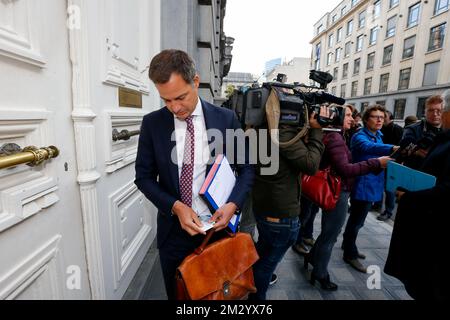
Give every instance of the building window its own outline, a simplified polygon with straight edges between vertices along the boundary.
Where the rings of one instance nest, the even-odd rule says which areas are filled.
[[[420,10],[420,2],[419,2],[414,5],[410,7],[409,8],[408,15],[407,28],[412,27],[417,25],[419,20]]]
[[[444,40],[445,36],[446,23],[441,24],[435,27],[431,28],[430,33],[430,38],[429,42],[428,51],[431,51],[439,49],[443,47]]]
[[[378,25],[377,27],[375,27],[370,30],[370,34],[369,43],[371,45],[375,44],[377,41],[377,37],[379,29]]]
[[[382,100],[384,101],[376,101],[376,104],[380,105],[384,107],[385,107],[386,103],[386,101]]]
[[[357,96],[358,82],[359,81],[354,81],[352,82],[351,93],[351,97],[355,97]]]
[[[390,0],[389,4],[389,8],[392,8],[398,5],[399,4],[399,0]]]
[[[381,0],[377,0],[379,1],[374,2],[373,13],[373,18],[374,20],[380,16],[381,12]]]
[[[359,74],[360,70],[360,63],[361,59],[359,58],[357,59],[355,59],[354,62],[354,67],[353,74],[355,75]]]
[[[345,63],[343,66],[343,70],[342,79],[346,79],[348,76],[348,67],[349,67],[348,63]]]
[[[352,0],[351,3],[351,7],[353,7],[360,1],[358,0]]]
[[[404,59],[408,58],[413,57],[414,53],[416,36],[412,36],[404,40],[404,48],[402,58]]]
[[[342,37],[342,28],[339,28],[337,32],[337,38],[336,43],[339,43],[341,41]]]
[[[408,68],[400,70],[399,85],[398,89],[401,90],[408,89],[409,87],[410,78],[411,72],[411,68]]]
[[[327,66],[331,65],[332,59],[332,53],[328,53],[327,56]]]
[[[426,64],[425,65],[424,73],[423,86],[437,85],[437,79],[439,71],[440,61],[430,63]]]
[[[362,115],[367,108],[368,108],[369,104],[369,102],[361,102],[361,113]]]
[[[337,48],[335,52],[335,62],[339,62],[340,61],[340,57],[342,48]]]
[[[341,16],[344,16],[345,15],[347,11],[347,7],[345,6],[343,6],[341,10]]]
[[[356,48],[356,52],[360,52],[362,50],[363,44],[363,35],[361,35],[357,37]]]
[[[387,24],[386,37],[387,38],[391,37],[395,35],[397,20],[397,15],[395,15],[387,20]]]
[[[419,97],[417,107],[418,105],[416,115],[418,119],[421,119],[425,117],[425,104],[428,97]]]
[[[338,77],[338,67],[335,67],[333,71],[333,81],[336,81]]]
[[[449,0],[436,0],[435,5],[434,11],[434,15],[440,14],[441,13],[447,10],[448,10],[449,6]]]
[[[365,27],[366,21],[366,11],[364,11],[359,14],[358,24],[358,28],[362,28]]]
[[[350,55],[351,47],[351,43],[350,41],[346,43],[345,46],[344,52],[344,56],[347,57]]]
[[[394,105],[394,119],[397,120],[403,120],[404,118],[406,103],[406,99],[396,99]]]
[[[320,34],[324,29],[323,25],[320,25],[317,29],[317,34]]]
[[[384,48],[383,57],[382,65],[386,65],[391,63],[392,59],[393,45],[391,45],[389,46]]]
[[[366,78],[364,84],[364,95],[369,95],[371,94],[372,84],[372,77],[368,78]]]
[[[334,44],[334,34],[331,34],[328,39],[328,47],[331,48]]]
[[[346,96],[346,84],[342,84],[341,87],[341,91],[340,96],[341,98],[345,98]]]
[[[350,20],[347,24],[347,31],[346,35],[348,36],[351,35],[351,34],[353,30],[353,20]]]
[[[337,17],[336,13],[335,15],[332,16],[332,23],[334,23],[336,21]]]
[[[388,91],[389,77],[389,73],[385,73],[387,74],[382,74],[380,77],[380,86],[379,91],[380,93],[384,93]]]
[[[375,52],[371,52],[373,53],[368,54],[367,63],[367,70],[372,70],[374,67]]]
[[[331,94],[335,96],[336,94],[336,86],[333,86],[331,92]]]

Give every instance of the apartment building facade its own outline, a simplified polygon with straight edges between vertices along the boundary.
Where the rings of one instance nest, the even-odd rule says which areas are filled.
[[[310,43],[313,45],[311,67],[331,73],[335,77],[328,87],[330,93],[343,97],[361,111],[369,105],[376,103],[385,105],[387,109],[392,111],[396,120],[401,122],[407,115],[423,116],[425,99],[431,95],[440,94],[450,87],[450,43],[448,37],[448,30],[450,22],[450,0],[345,0],[330,12],[325,14],[314,26],[316,34]]]

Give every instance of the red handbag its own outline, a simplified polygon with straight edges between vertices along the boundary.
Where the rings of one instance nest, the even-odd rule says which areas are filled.
[[[310,176],[305,174],[302,175],[302,195],[304,196],[316,204],[325,211],[329,211],[335,209],[338,200],[340,195],[341,189],[341,178],[337,176],[332,173],[330,167],[326,168],[327,169],[318,170],[314,176]]]

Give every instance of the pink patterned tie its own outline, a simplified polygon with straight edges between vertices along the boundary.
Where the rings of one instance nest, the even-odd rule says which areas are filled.
[[[188,206],[192,208],[192,190],[193,182],[194,160],[194,151],[195,147],[194,140],[194,133],[193,116],[190,116],[185,120],[187,125],[185,141],[182,167],[180,179],[180,185],[181,201]]]

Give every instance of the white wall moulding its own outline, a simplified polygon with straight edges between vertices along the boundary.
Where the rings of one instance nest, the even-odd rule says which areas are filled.
[[[0,55],[6,56],[10,58],[24,62],[42,68],[45,66],[46,62],[40,51],[40,45],[38,36],[41,29],[39,17],[44,15],[39,15],[39,5],[36,1],[26,0],[2,0],[0,3]]]
[[[111,256],[114,270],[115,290],[120,287],[120,283],[128,271],[131,276],[137,271],[127,269],[132,263],[141,248],[144,246],[148,247],[151,240],[149,236],[153,228],[151,224],[150,212],[144,207],[144,196],[137,188],[133,181],[132,181],[110,196],[110,209],[111,235],[110,237],[113,241]]]
[[[58,279],[58,274],[62,274],[60,268],[61,264],[59,252],[59,243],[62,235],[55,235],[54,237],[21,261],[15,267],[4,274],[0,274],[0,299],[63,299],[63,284],[66,282],[62,279]]]
[[[105,148],[105,171],[108,173],[112,173],[130,164],[135,162],[136,158],[139,135],[135,136],[125,141],[122,140],[114,142],[112,139],[112,131],[116,128],[119,132],[125,129],[130,131],[139,130],[144,116],[146,112],[128,112],[106,111],[106,116],[105,118],[107,122],[105,126],[106,129],[105,136],[107,140],[104,144]]]
[[[137,0],[140,5],[132,5],[129,1],[121,0],[104,1],[104,15],[103,17],[105,33],[104,53],[103,62],[105,75],[104,82],[111,85],[123,87],[141,92],[147,95],[150,93],[149,85],[146,77],[146,73],[140,71],[145,70],[148,57],[142,54],[149,51],[144,46],[147,40],[141,42],[141,34],[146,34],[146,21],[141,14],[140,9],[144,4],[144,2]]]

